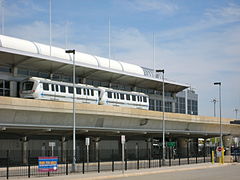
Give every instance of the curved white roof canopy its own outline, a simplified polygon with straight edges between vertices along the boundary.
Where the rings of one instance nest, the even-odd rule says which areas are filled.
[[[122,71],[128,73],[140,75],[144,75],[144,73],[143,69],[139,66],[123,62],[105,58],[91,55],[85,53],[77,52],[76,51],[75,58],[76,62],[89,65],[92,66],[104,68],[109,68],[113,70]],[[2,35],[0,35],[0,46],[6,48],[38,54],[48,56],[50,56],[50,46],[48,45],[43,44],[39,43],[11,37]],[[65,53],[65,49],[60,48],[52,46],[51,49],[51,56],[54,57],[71,61],[71,57],[70,55]]]

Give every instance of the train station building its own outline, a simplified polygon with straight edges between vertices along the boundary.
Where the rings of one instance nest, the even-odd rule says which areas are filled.
[[[50,149],[49,142],[56,142],[55,150],[59,155],[63,151],[72,148],[72,129],[73,125],[72,116],[72,102],[51,101],[32,99],[24,99],[19,97],[20,82],[29,77],[39,77],[59,81],[72,83],[73,61],[73,55],[65,53],[65,49],[46,45],[21,39],[0,35],[0,144],[1,142],[0,150],[18,150],[23,152],[24,155],[28,149],[39,150],[44,153],[46,150]],[[156,143],[161,143],[162,134],[163,108],[163,97],[162,93],[163,81],[161,74],[154,72],[154,70],[123,62],[78,52],[75,53],[76,76],[76,83],[86,84],[98,87],[106,87],[119,90],[141,92],[149,95],[149,110],[112,106],[81,103],[76,103],[76,134],[77,142],[76,147],[78,152],[84,146],[86,137],[90,138],[90,148],[94,149],[99,148],[114,148],[119,149],[120,145],[120,136],[125,134],[127,142],[127,148],[144,147],[153,148]],[[172,142],[176,142],[179,147],[187,147],[190,141],[198,144],[198,138],[206,139],[219,136],[219,118],[200,116],[198,114],[198,94],[186,84],[174,82],[166,79],[164,80],[165,90],[165,103],[166,141]],[[233,119],[222,118],[224,140],[225,146],[230,146],[230,137],[240,135],[240,125],[230,123]]]

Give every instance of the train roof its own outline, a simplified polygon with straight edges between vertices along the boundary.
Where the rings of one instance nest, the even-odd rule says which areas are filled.
[[[98,87],[105,90],[106,90],[110,92],[116,92],[123,93],[127,94],[125,93],[129,94],[133,94],[145,96],[149,96],[147,94],[140,92],[130,91],[122,90],[118,90],[110,88],[102,87]]]
[[[48,79],[36,77],[29,77],[31,78],[27,78],[23,81],[34,80],[36,80],[42,82],[55,84],[68,86],[72,86],[72,83],[59,81],[56,81]],[[78,86],[82,86],[93,89],[97,89],[97,88],[91,85],[77,83],[75,84],[76,88]]]
[[[50,52],[50,46],[48,45],[12,37],[0,35],[0,52],[1,64],[12,66],[16,66],[20,68],[25,68],[38,71],[45,72],[58,73],[67,75],[72,76],[72,70],[73,58],[70,54],[65,53],[65,49],[57,47],[52,46]],[[119,84],[132,85],[141,88],[146,88],[150,89],[161,90],[162,86],[162,79],[160,79],[149,76],[149,69],[140,67],[140,66],[123,62],[92,55],[80,52],[76,52],[75,54],[76,74],[77,76],[99,81],[108,82]],[[169,92],[174,92],[176,93],[184,89],[189,87],[189,85],[175,82],[167,80],[165,80],[165,90]]]

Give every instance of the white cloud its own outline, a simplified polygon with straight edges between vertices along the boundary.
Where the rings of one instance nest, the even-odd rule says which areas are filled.
[[[137,10],[140,11],[159,11],[160,13],[167,14],[171,14],[178,10],[178,6],[174,3],[169,2],[171,1],[159,0],[137,0],[133,1],[130,1],[129,3],[132,8]]]

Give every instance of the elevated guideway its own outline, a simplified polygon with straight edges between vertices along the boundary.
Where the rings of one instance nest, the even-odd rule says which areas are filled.
[[[49,134],[49,132],[54,135],[71,134],[72,132],[72,102],[58,102],[30,99],[26,99],[7,97],[0,97],[0,126],[3,133],[13,133],[16,135],[38,135]],[[152,111],[137,109],[120,107],[86,104],[76,104],[76,126],[77,134],[100,135],[105,135],[109,136],[123,134],[135,134],[150,135],[154,137],[160,137],[162,130],[162,112]],[[171,136],[198,137],[214,137],[219,136],[219,118],[172,113],[165,113],[166,127],[166,134]],[[230,124],[231,119],[222,118],[223,135],[227,135],[240,136],[240,125]]]

